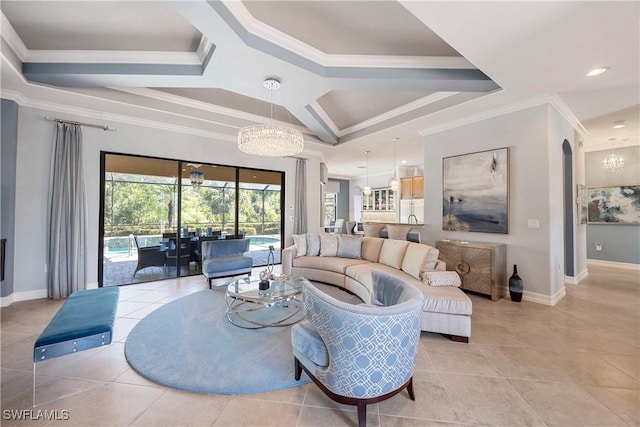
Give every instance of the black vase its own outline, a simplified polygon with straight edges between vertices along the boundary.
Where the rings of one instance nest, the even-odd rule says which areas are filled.
[[[523,281],[518,274],[517,269],[517,265],[514,265],[514,270],[512,275],[509,280],[509,286],[510,296],[512,301],[519,302],[522,300],[523,290],[524,286]]]

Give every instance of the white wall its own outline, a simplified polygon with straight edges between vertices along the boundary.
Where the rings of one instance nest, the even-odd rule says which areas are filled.
[[[576,213],[574,217],[575,227],[575,278],[574,282],[578,282],[588,275],[587,264],[587,225],[580,223],[580,208],[576,204]],[[574,184],[585,185],[585,153],[581,143],[576,143],[574,146]],[[575,141],[581,141],[577,135]]]
[[[562,143],[564,138],[573,143],[574,133],[570,126],[566,125],[552,107],[545,105],[489,119],[424,137],[425,213],[425,226],[422,232],[422,242],[432,245],[438,240],[448,237],[442,229],[442,158],[451,156],[506,147],[510,148],[509,215],[509,234],[465,233],[466,240],[502,243],[507,244],[507,278],[511,275],[512,266],[517,263],[519,274],[525,282],[524,299],[553,306],[564,294],[563,281],[564,275],[562,213]],[[540,229],[529,229],[527,219],[540,219]]]
[[[281,171],[285,172],[285,241],[289,243],[293,224],[291,206],[294,202],[295,158],[264,158],[245,155],[238,150],[233,142],[224,141],[141,126],[91,119],[65,114],[66,119],[104,124],[117,128],[114,133],[87,127],[83,127],[86,184],[88,199],[88,281],[91,287],[97,286],[98,256],[99,190],[100,177],[99,173],[100,151],[135,154],[193,161]],[[18,124],[18,147],[16,177],[15,236],[19,236],[15,248],[15,283],[14,292],[23,294],[16,299],[25,299],[46,296],[45,265],[46,214],[50,160],[54,123],[44,120],[44,116],[56,116],[55,112],[21,106]],[[320,223],[320,211],[319,158],[311,157],[307,163],[307,183],[310,231],[316,231],[313,226]]]

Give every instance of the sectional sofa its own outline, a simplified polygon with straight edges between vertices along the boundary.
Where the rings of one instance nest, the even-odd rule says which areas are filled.
[[[366,303],[371,303],[372,281],[371,272],[376,270],[385,272],[417,286],[425,296],[421,325],[422,330],[446,335],[455,341],[468,342],[471,332],[471,322],[472,306],[471,300],[459,288],[459,282],[450,282],[452,272],[446,272],[445,264],[438,260],[439,250],[427,245],[401,240],[345,235],[308,233],[294,236],[294,245],[284,249],[282,253],[282,268],[284,274],[302,276],[309,280],[322,282],[338,286],[355,294]]]

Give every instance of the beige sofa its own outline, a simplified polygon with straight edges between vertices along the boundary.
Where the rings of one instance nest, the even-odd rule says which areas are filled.
[[[372,278],[370,273],[374,270],[383,271],[417,286],[425,296],[425,302],[421,323],[421,330],[448,335],[455,341],[468,342],[471,331],[472,302],[457,286],[432,286],[425,283],[427,271],[446,271],[444,262],[438,260],[439,250],[428,245],[399,240],[341,235],[334,235],[333,239],[324,234],[315,234],[311,233],[307,235],[293,236],[298,243],[284,249],[282,253],[282,268],[284,274],[301,276],[313,281],[323,282],[341,287],[357,295],[366,303],[371,303]],[[323,243],[319,252],[313,243],[304,248],[305,239],[319,240]],[[338,247],[349,247],[350,251],[335,250],[333,240],[334,238]],[[359,251],[354,249],[355,244],[359,245]],[[321,250],[324,245],[327,249]]]

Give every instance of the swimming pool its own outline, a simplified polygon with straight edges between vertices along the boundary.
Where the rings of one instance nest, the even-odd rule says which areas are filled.
[[[253,245],[260,246],[264,246],[273,245],[279,247],[280,242],[280,238],[278,237],[260,236],[250,236],[250,244]]]

